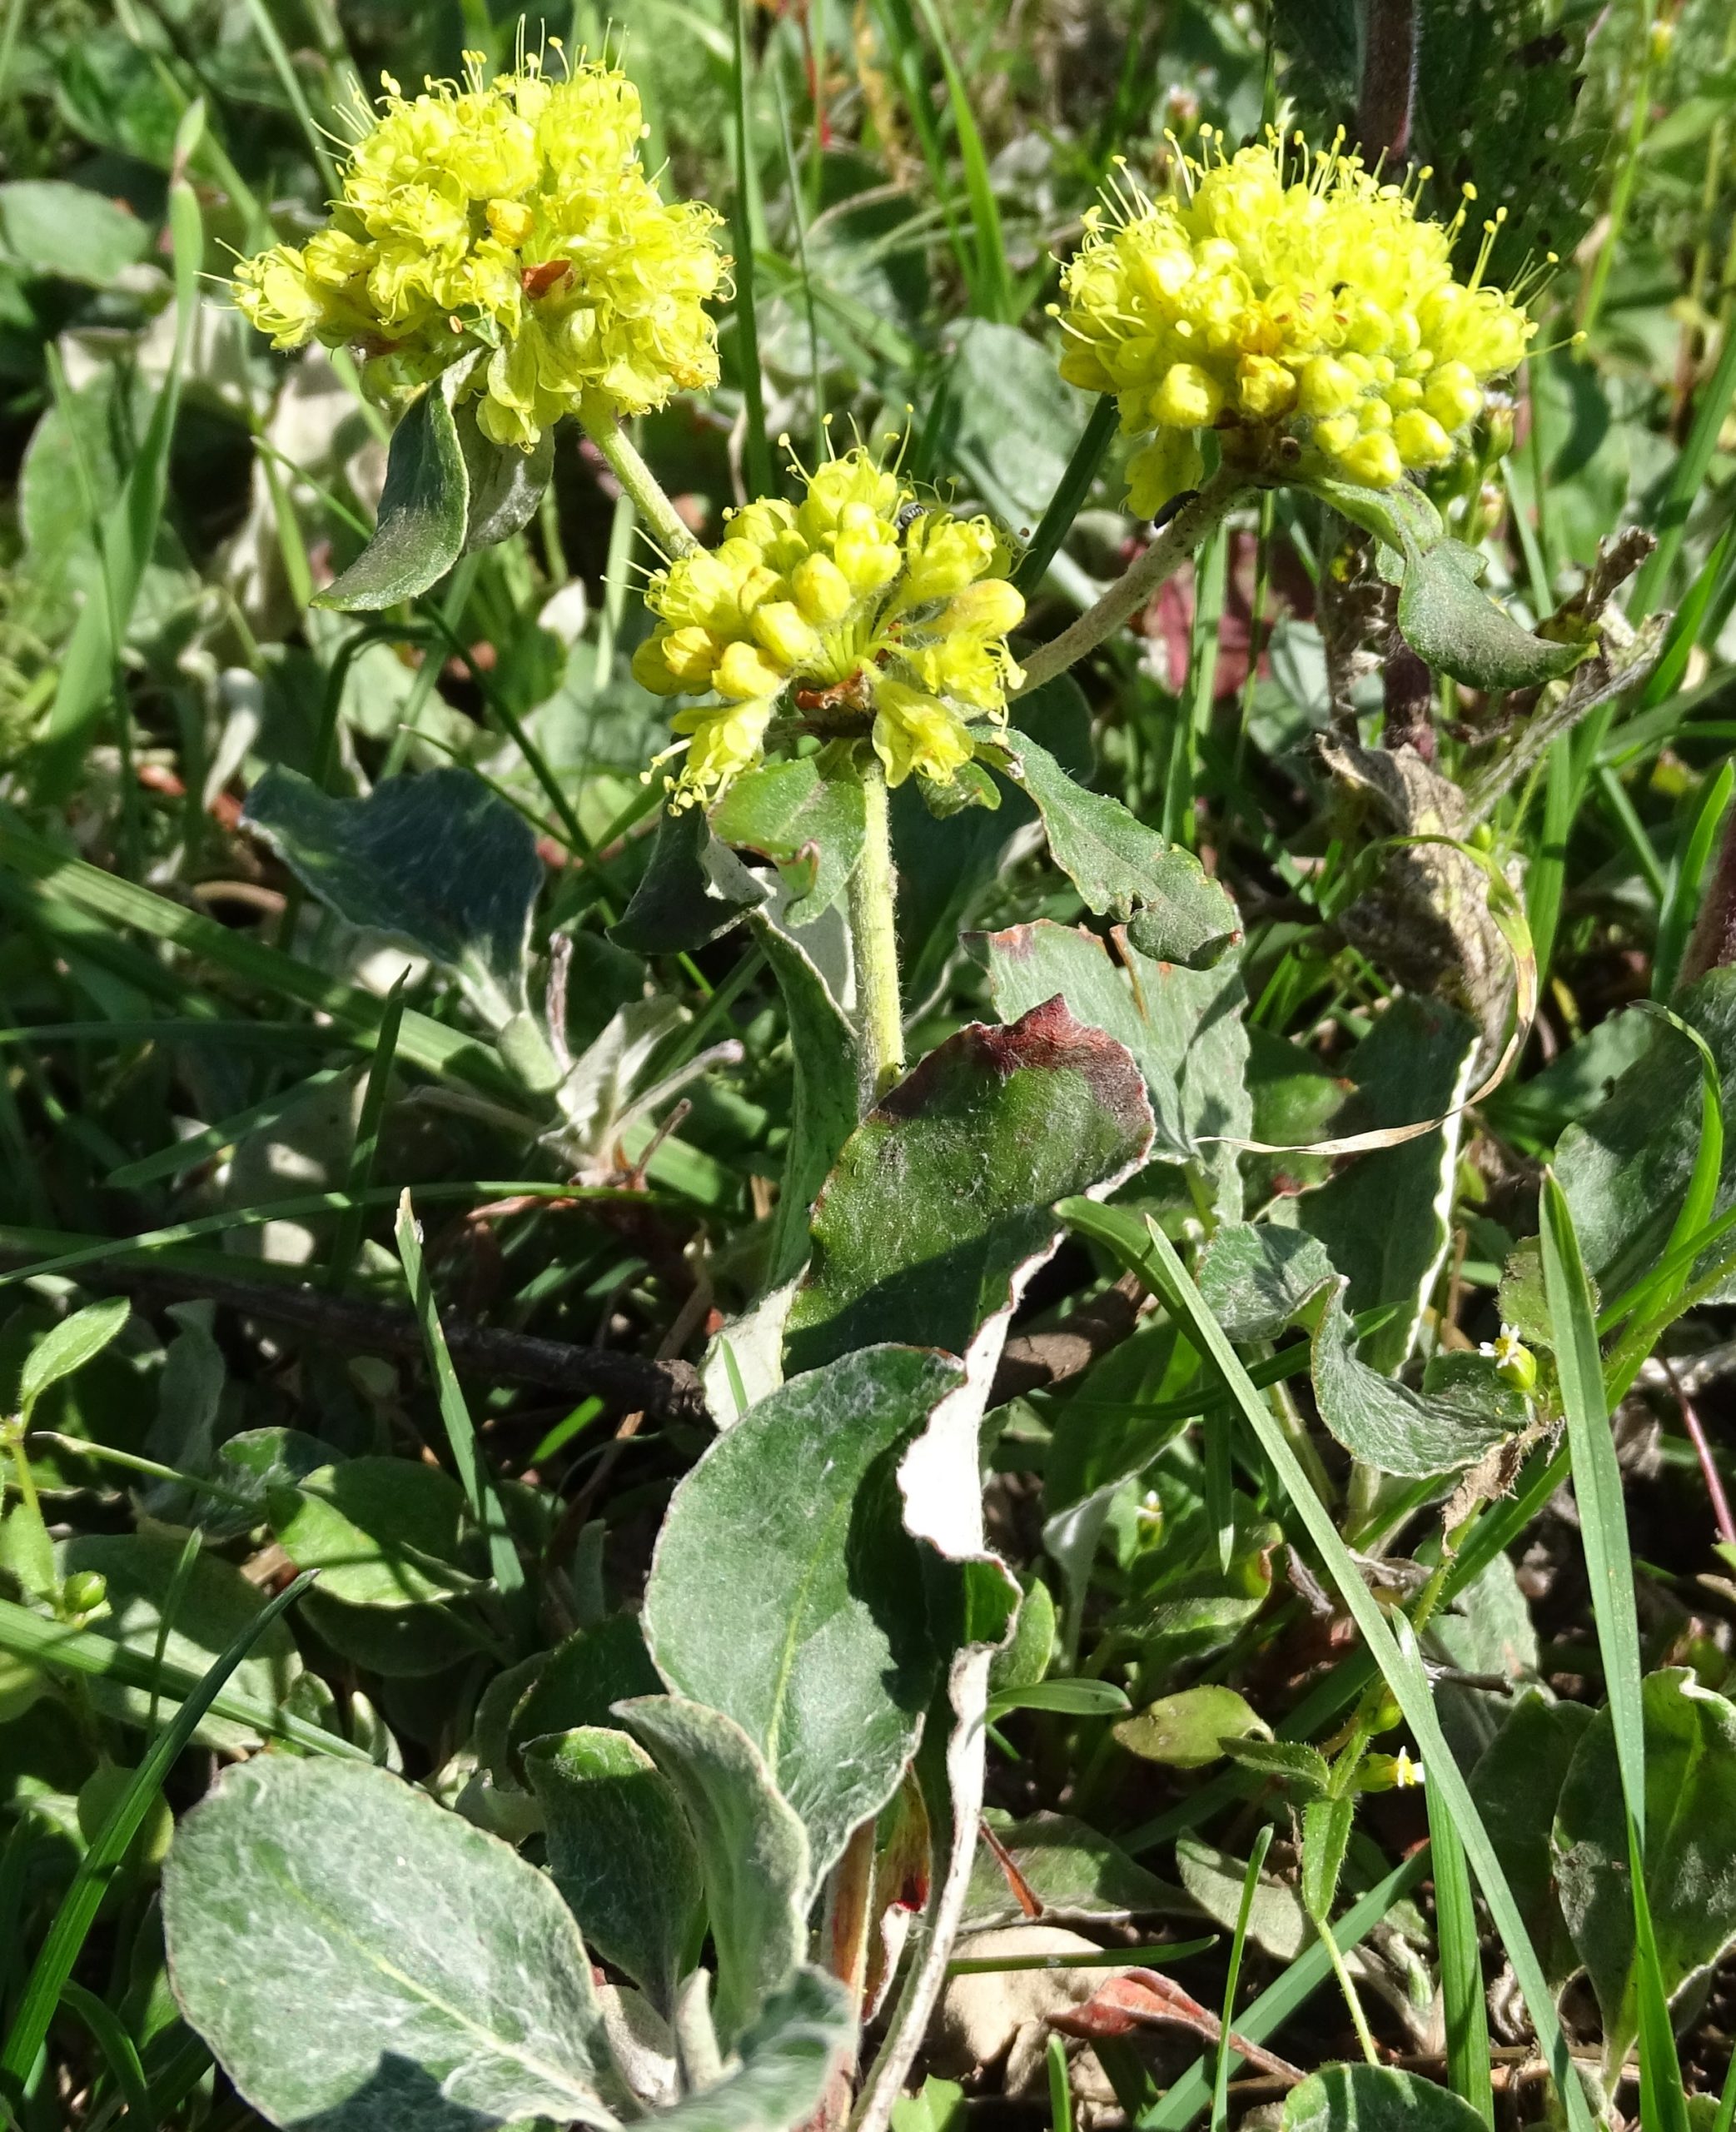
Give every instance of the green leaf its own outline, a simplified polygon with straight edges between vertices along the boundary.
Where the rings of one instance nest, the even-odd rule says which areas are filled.
[[[675,1987],[696,1955],[704,1924],[704,1893],[698,1851],[675,1791],[643,1748],[622,1731],[586,1727],[531,1741],[524,1755],[526,1774],[545,1814],[549,1869],[592,1950],[629,1975],[667,2018],[672,2011]]]
[[[1280,2132],[1486,2132],[1484,2120],[1467,2102],[1422,2077],[1395,2069],[1349,2065],[1329,2066],[1309,2076],[1285,2098]]]
[[[508,1728],[508,1748],[515,1754],[539,1736],[609,1726],[613,1706],[620,1700],[659,1694],[662,1685],[647,1650],[639,1616],[624,1611],[574,1633],[550,1654],[546,1664],[511,1711]]]
[[[1093,1680],[1067,1678],[1039,1681],[1023,1687],[1009,1687],[990,1693],[987,1713],[992,1721],[1019,1709],[1032,1709],[1088,1717],[1123,1715],[1131,1706],[1125,1691],[1112,1683]]]
[[[1276,1778],[1306,1793],[1322,1796],[1330,1786],[1331,1767],[1319,1749],[1304,1741],[1244,1737],[1225,1741],[1225,1751],[1236,1762],[1263,1776]]]
[[[1586,655],[1584,645],[1548,640],[1526,630],[1480,588],[1485,559],[1463,544],[1450,538],[1407,561],[1398,601],[1398,625],[1406,642],[1429,665],[1474,688],[1489,691],[1535,688],[1569,671]]]
[[[1584,1704],[1549,1701],[1535,1689],[1518,1701],[1508,1721],[1481,1756],[1470,1776],[1470,1790],[1552,1984],[1564,1984],[1579,1964],[1560,1910],[1550,1840],[1560,1793],[1576,1750],[1594,1716]]]
[[[655,2115],[659,2132],[793,2132],[814,2120],[835,2067],[851,2051],[856,2034],[848,1995],[841,1983],[811,1966],[803,1966],[784,1988],[769,1998],[761,2015],[739,2043],[739,2060],[716,2084]]]
[[[1134,1064],[1122,1045],[1079,1024],[1057,999],[1002,1029],[972,1025],[943,1043],[872,1111],[847,1143],[814,1215],[814,1262],[792,1308],[786,1353],[791,1370],[806,1370],[859,1347],[889,1340],[934,1346],[963,1356],[985,1321],[1011,1306],[1015,1283],[1052,1245],[1057,1231],[1053,1203],[1073,1190],[1099,1188],[1126,1174],[1145,1154],[1151,1136],[1151,1110]]]
[[[1441,1128],[1394,1146],[1363,1152],[1323,1186],[1294,1202],[1294,1223],[1321,1238],[1334,1265],[1349,1278],[1346,1304],[1353,1313],[1400,1306],[1366,1344],[1364,1358],[1382,1372],[1395,1372],[1410,1355],[1426,1299],[1448,1246],[1445,1216],[1461,1126],[1455,1116]],[[1397,1128],[1441,1116],[1466,1093],[1480,1033],[1468,1018],[1438,1001],[1405,995],[1392,1001],[1348,1061],[1348,1076],[1356,1088],[1334,1124],[1341,1133]]]
[[[1663,1254],[1686,1198],[1701,1140],[1700,1096],[1704,1067],[1693,1042],[1669,1024],[1656,1019],[1643,1054],[1620,1074],[1602,1103],[1560,1134],[1555,1172],[1568,1203],[1588,1268],[1606,1295],[1615,1295],[1646,1274]],[[1724,1159],[1713,1211],[1721,1215],[1736,1203],[1736,969],[1714,969],[1674,1001],[1675,1010],[1705,1039],[1719,1071],[1725,1125]],[[1712,1300],[1725,1300],[1733,1289],[1729,1283]]]
[[[57,1587],[55,1548],[39,1506],[20,1497],[0,1520],[0,1569],[11,1577],[26,1597],[39,1600],[51,1600]]]
[[[785,919],[793,927],[803,927],[823,915],[842,894],[862,849],[867,827],[862,783],[853,772],[831,767],[824,755],[765,764],[738,777],[711,816],[713,829],[724,843],[754,850],[777,865],[792,894]]]
[[[27,1423],[32,1410],[49,1387],[77,1372],[109,1345],[126,1324],[132,1307],[126,1297],[115,1297],[87,1306],[55,1324],[32,1348],[24,1362],[18,1384],[18,1409]]]
[[[1090,1919],[1119,1920],[1135,1915],[1190,1910],[1191,1901],[1181,1891],[1161,1881],[1109,1838],[1072,1816],[1043,1812],[1017,1822],[996,1808],[984,1817],[1050,1918],[1061,1921]],[[965,1922],[973,1930],[1021,1920],[1025,1915],[997,1861],[984,1845],[978,1851],[966,1903]]]
[[[470,771],[451,766],[385,780],[363,800],[332,797],[299,773],[275,765],[250,793],[244,821],[267,840],[306,887],[351,923],[385,932],[461,977],[485,1018],[498,1028],[524,1010],[531,917],[544,874],[532,830],[523,817]]]
[[[1314,477],[1305,484],[1353,522],[1375,533],[1383,544],[1382,571],[1399,585],[1398,619],[1400,632],[1414,650],[1430,665],[1478,689],[1490,690],[1535,687],[1571,670],[1585,655],[1585,645],[1549,642],[1524,629],[1479,588],[1485,562],[1476,552],[1446,535],[1439,515],[1426,496],[1407,481],[1388,491],[1370,489]]]
[[[807,1896],[811,1883],[807,1838],[801,1820],[777,1790],[763,1756],[741,1726],[724,1715],[680,1696],[636,1697],[619,1706],[615,1715],[649,1750],[679,1797],[698,1847],[717,1969],[714,2017],[719,2040],[725,2052],[736,2047],[799,1969],[807,1950]]]
[[[851,1831],[890,1798],[914,1749],[938,1681],[938,1658],[928,1636],[923,1561],[904,1530],[893,1468],[895,1454],[963,1376],[951,1357],[909,1347],[882,1347],[858,1351],[785,1383],[718,1437],[675,1491],[658,1542],[643,1617],[652,1657],[673,1691],[733,1718],[764,1756],[773,1783],[804,1822],[816,1885],[842,1852]]]
[[[280,2126],[318,2123],[323,2132],[448,2132],[510,2125],[538,2115],[607,2128],[624,2101],[608,2052],[585,1946],[554,1885],[500,1842],[394,1776],[367,1766],[266,1756],[228,1771],[181,1825],[164,1870],[163,1919],[172,1981],[184,2018],[211,2048],[243,2098]]]
[[[1228,1337],[1238,1342],[1271,1341],[1301,1316],[1325,1288],[1338,1286],[1340,1279],[1321,1243],[1310,1233],[1264,1223],[1229,1223],[1215,1232],[1201,1254],[1196,1273],[1201,1294]]]
[[[258,1589],[230,1563],[209,1552],[197,1554],[185,1573],[180,1569],[185,1534],[166,1527],[135,1534],[83,1534],[64,1542],[59,1551],[60,1575],[92,1571],[106,1578],[109,1612],[89,1624],[91,1637],[122,1646],[131,1657],[154,1665],[160,1647],[164,1662],[163,1694],[179,1701],[177,1676],[197,1678],[254,1622],[266,1602]],[[229,1691],[256,1706],[263,1718],[279,1711],[304,1669],[288,1625],[278,1620],[260,1636],[227,1683]],[[90,1682],[89,1696],[98,1711],[133,1726],[148,1724],[154,1696],[146,1685],[128,1685],[119,1672]],[[198,1744],[222,1753],[247,1752],[262,1745],[269,1729],[214,1713],[206,1716],[195,1736]]]
[[[0,245],[24,272],[106,287],[143,256],[150,243],[150,227],[117,202],[85,187],[58,180],[17,180],[0,186]]]
[[[478,1581],[460,1565],[465,1497],[457,1482],[440,1468],[402,1458],[366,1457],[325,1467],[304,1477],[292,1490],[278,1490],[270,1499],[270,1517],[278,1540],[297,1568],[321,1571],[321,1595],[352,1606],[405,1609],[475,1590]]]
[[[1117,963],[1103,941],[1087,931],[1043,920],[988,936],[986,943],[992,998],[1003,1020],[1011,1022],[1060,992],[1074,1018],[1124,1043],[1142,1069],[1157,1122],[1155,1159],[1196,1163],[1213,1179],[1221,1212],[1232,1216],[1241,1209],[1236,1150],[1226,1142],[1249,1137],[1252,1112],[1245,1086],[1249,1043],[1243,1018],[1246,996],[1238,965],[1231,957],[1203,971],[1142,954],[1121,929],[1116,934]]]
[[[1127,924],[1132,946],[1155,959],[1202,967],[1216,961],[1241,937],[1239,915],[1226,889],[1206,874],[1196,857],[1139,822],[1118,800],[1077,785],[1048,752],[1019,731],[1009,730],[1002,741],[1011,771],[1040,811],[1053,862],[1071,879],[1092,912]]]
[[[780,1288],[798,1273],[808,1258],[810,1212],[845,1143],[858,1123],[861,1103],[860,1055],[857,1035],[803,944],[761,910],[750,914],[749,922],[778,983],[784,1004],[793,1069],[788,1143],[764,1278],[765,1289]]]
[[[609,939],[617,946],[647,956],[687,952],[707,944],[736,924],[746,913],[766,900],[766,889],[714,834],[702,809],[692,807],[663,813],[645,869],[621,919],[609,929]]]
[[[1469,1467],[1525,1423],[1522,1401],[1516,1412],[1510,1399],[1470,1387],[1453,1394],[1419,1392],[1370,1367],[1356,1355],[1355,1328],[1340,1292],[1331,1298],[1313,1337],[1312,1376],[1321,1419],[1334,1437],[1360,1461],[1390,1475],[1417,1478]]]
[[[1026,1582],[1010,1642],[995,1654],[991,1662],[989,1679],[992,1701],[1009,1693],[1017,1693],[1042,1684],[1054,1656],[1057,1616],[1053,1597],[1041,1577],[1032,1576]]]
[[[1158,1699],[1113,1728],[1116,1739],[1126,1750],[1143,1760],[1184,1769],[1201,1768],[1222,1759],[1227,1750],[1226,1741],[1265,1731],[1263,1722],[1240,1692],[1224,1686],[1208,1682]]]
[[[1355,1799],[1348,1796],[1311,1799],[1303,1809],[1301,1889],[1304,1908],[1316,1924],[1329,1923],[1354,1823]]]
[[[450,396],[457,381],[453,371],[424,389],[401,418],[390,439],[386,480],[374,533],[356,560],[314,600],[316,605],[349,611],[380,610],[413,598],[435,585],[465,550],[469,513],[469,479]]]
[[[1736,1878],[1729,1869],[1736,1848],[1736,1706],[1698,1684],[1686,1669],[1651,1673],[1642,1685],[1645,1771],[1644,1877],[1664,1990],[1670,1998],[1718,1960],[1736,1936]],[[1559,1796],[1551,1844],[1562,1910],[1603,2014],[1609,2062],[1618,2063],[1638,2027],[1638,1980],[1625,1812],[1613,1713],[1606,1707],[1584,1729]]]
[[[474,397],[460,404],[453,417],[465,473],[466,520],[461,553],[469,553],[503,542],[521,530],[535,513],[553,471],[555,451],[554,428],[544,429],[530,452],[495,442],[482,433],[477,421],[478,400]]]

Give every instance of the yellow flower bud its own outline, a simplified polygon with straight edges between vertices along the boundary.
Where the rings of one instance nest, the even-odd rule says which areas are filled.
[[[690,624],[669,632],[661,640],[662,657],[669,672],[683,687],[691,690],[707,686],[719,655],[719,644],[706,629]]]
[[[630,667],[634,680],[649,692],[659,696],[669,696],[682,693],[686,685],[670,670],[664,656],[665,639],[656,635],[644,640],[634,651]]]
[[[1017,589],[1007,580],[988,579],[966,587],[954,595],[942,613],[935,626],[945,630],[967,631],[983,637],[1002,636],[1017,625],[1025,613],[1025,601]]]
[[[760,758],[766,730],[775,706],[770,699],[743,702],[724,709],[699,708],[679,715],[673,722],[676,730],[694,735],[680,784],[681,792],[701,801],[721,792],[744,770],[753,766]]]
[[[1360,396],[1361,386],[1354,372],[1344,363],[1327,354],[1313,357],[1302,369],[1298,381],[1298,406],[1302,414],[1316,417],[1338,414],[1350,407]]]
[[[495,198],[486,203],[485,219],[490,233],[508,247],[515,249],[521,245],[535,227],[535,215],[529,207],[520,202]]]
[[[752,617],[753,633],[768,653],[788,674],[812,660],[818,649],[818,638],[796,605],[788,600],[767,600],[756,606]]]
[[[1414,408],[1400,414],[1393,423],[1393,441],[1405,466],[1414,468],[1443,464],[1453,456],[1451,439],[1432,416]]]
[[[1160,426],[1188,430],[1210,425],[1221,410],[1224,401],[1222,388],[1204,369],[1191,362],[1171,363],[1150,400],[1152,420]]]
[[[995,548],[994,531],[986,520],[960,521],[926,516],[913,521],[906,535],[907,565],[903,595],[912,605],[949,597],[972,584],[992,562]]]
[[[1344,473],[1352,481],[1372,487],[1390,487],[1401,479],[1405,470],[1397,449],[1390,436],[1378,431],[1360,436],[1336,456]]]
[[[893,681],[884,681],[877,688],[873,743],[886,770],[888,782],[896,788],[914,772],[941,783],[950,782],[958,769],[972,757],[972,745],[962,719],[934,699]]]
[[[1237,396],[1241,410],[1258,420],[1269,421],[1281,416],[1294,405],[1296,398],[1296,379],[1291,371],[1279,362],[1266,356],[1243,356],[1237,365]]]
[[[739,640],[726,646],[712,675],[712,685],[719,695],[739,700],[774,696],[784,685],[788,676],[769,663],[757,646]]]
[[[798,565],[790,577],[796,605],[805,619],[816,626],[838,622],[848,614],[856,597],[848,580],[829,556],[816,552]]]
[[[879,590],[898,575],[902,561],[898,546],[873,534],[841,532],[836,538],[833,555],[836,566],[854,594],[860,596]]]
[[[1345,412],[1323,419],[1314,425],[1311,440],[1318,450],[1330,456],[1339,456],[1355,441],[1360,432],[1356,416],[1351,412]]]
[[[1424,406],[1448,430],[1458,429],[1472,420],[1481,408],[1483,395],[1474,375],[1464,362],[1451,361],[1438,365],[1425,382]]]

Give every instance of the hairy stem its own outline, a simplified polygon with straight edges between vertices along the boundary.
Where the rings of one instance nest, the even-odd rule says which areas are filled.
[[[892,856],[888,793],[883,768],[870,748],[862,771],[867,831],[862,853],[849,882],[848,909],[854,959],[860,1030],[868,1079],[876,1100],[903,1076],[903,1035],[895,919],[896,875]]]
[[[637,506],[658,545],[669,560],[696,551],[699,545],[624,428],[606,407],[588,404],[581,410],[580,423],[625,492]]]
[[[1388,165],[1401,164],[1409,152],[1417,74],[1418,27],[1416,0],[1367,0],[1363,66],[1357,111],[1358,144],[1370,165],[1385,154]]]
[[[1066,670],[1114,634],[1146,605],[1157,589],[1188,559],[1249,491],[1250,485],[1242,470],[1221,467],[1154,538],[1150,546],[1085,614],[1057,637],[1023,658],[1024,678],[1017,694],[1034,689]]]

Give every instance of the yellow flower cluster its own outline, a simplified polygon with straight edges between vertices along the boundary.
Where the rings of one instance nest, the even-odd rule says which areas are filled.
[[[706,804],[759,758],[780,704],[808,730],[829,736],[868,733],[894,786],[913,773],[947,785],[973,754],[969,720],[1004,721],[1007,688],[1020,678],[1004,639],[1024,614],[1023,599],[1003,575],[1010,557],[990,521],[918,506],[913,491],[860,447],[818,466],[800,504],[761,500],[730,516],[728,536],[716,550],[684,556],[653,578],[645,598],[660,623],[632,662],[636,679],[659,695],[709,695],[673,720],[687,760],[679,778],[669,780],[677,804]]]
[[[233,278],[241,309],[278,346],[357,342],[392,385],[420,383],[468,356],[477,359],[465,391],[482,395],[478,422],[495,441],[530,449],[542,431],[593,395],[616,416],[634,416],[661,406],[674,390],[709,388],[719,377],[714,325],[703,306],[720,287],[729,265],[712,236],[719,217],[702,204],[664,202],[639,162],[644,127],[638,92],[618,69],[585,62],[551,80],[535,54],[521,55],[516,71],[485,82],[479,56],[467,53],[465,83],[428,81],[422,94],[406,99],[389,76],[382,112],[370,112],[348,157],[330,222],[303,247],[278,246],[240,264]]]
[[[1132,509],[1144,516],[1201,477],[1200,430],[1218,429],[1226,451],[1266,461],[1279,438],[1294,439],[1324,474],[1379,488],[1451,459],[1484,404],[1487,381],[1515,367],[1535,331],[1522,300],[1481,282],[1499,217],[1487,223],[1481,257],[1466,282],[1455,279],[1450,256],[1466,208],[1445,226],[1418,216],[1415,186],[1385,183],[1339,146],[1310,156],[1277,137],[1213,161],[1209,128],[1204,162],[1182,159],[1179,196],[1152,202],[1133,187],[1108,217],[1092,210],[1084,244],[1064,271],[1062,376],[1082,387],[1117,394],[1124,434],[1156,436],[1129,463]]]

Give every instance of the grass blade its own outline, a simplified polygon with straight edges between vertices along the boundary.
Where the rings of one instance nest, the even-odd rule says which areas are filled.
[[[1631,1815],[1628,1822],[1630,1880],[1633,1896],[1639,2030],[1638,2047],[1641,2101],[1640,2123],[1647,2132],[1690,2132],[1687,2099],[1645,1885],[1638,1828]]]
[[[1250,2006],[1236,2022],[1237,2033],[1255,2042],[1268,2042],[1331,1977],[1331,1964],[1325,1946],[1316,1940]],[[1341,1954],[1349,1954],[1425,1875],[1430,1856],[1425,1844],[1364,1895],[1337,1921],[1334,1934]],[[1212,2091],[1210,2068],[1213,2054],[1202,2058],[1137,2120],[1140,2132],[1184,2132],[1210,2105]],[[1585,2132],[1591,2132],[1589,2119],[1584,2120]]]
[[[916,0],[940,60],[963,162],[973,235],[977,270],[974,286],[975,306],[983,315],[1007,324],[1016,321],[1019,308],[1013,292],[999,213],[990,177],[987,157],[972,107],[968,90],[957,63],[934,0]]]
[[[1228,1962],[1221,2015],[1222,2039],[1216,2054],[1211,2109],[1211,2132],[1220,2132],[1227,2119],[1227,2086],[1231,2061],[1235,2054],[1227,2042],[1235,2025],[1236,1998],[1253,1904],[1258,1888],[1259,1878],[1272,1836],[1272,1825],[1268,1822],[1261,1827],[1255,1840],[1246,1874]]]
[[[1669,889],[1660,918],[1654,954],[1651,997],[1655,1000],[1666,1000],[1674,990],[1683,954],[1701,902],[1701,887],[1712,847],[1727,811],[1736,782],[1736,765],[1727,760],[1716,777],[1705,789],[1689,838]]]
[[[1444,2003],[1449,2086],[1482,2116],[1493,2132],[1495,2123],[1485,1989],[1471,1887],[1464,1851],[1451,1816],[1433,1785],[1425,1785],[1435,1884],[1440,1987]]]
[[[511,1537],[498,1492],[479,1448],[474,1427],[450,1356],[422,1253],[420,1235],[407,1188],[401,1193],[396,1224],[396,1242],[437,1387],[440,1411],[455,1462],[474,1517],[487,1535],[493,1577],[510,1611],[521,1613],[526,1593],[524,1568]]]
[[[1074,446],[1060,481],[1014,573],[1012,582],[1027,600],[1034,595],[1083,505],[1119,426],[1118,407],[1113,396],[1102,394]]]
[[[0,2055],[0,2088],[14,2095],[30,2072],[105,1893],[168,1771],[188,1743],[199,1722],[215,1703],[225,1683],[259,1637],[314,1581],[305,1573],[264,1606],[206,1671],[169,1724],[155,1738],[78,1866],[30,1974],[20,2005]]]
[[[1541,1244],[1545,1294],[1552,1328],[1565,1416],[1572,1481],[1579,1513],[1589,1581],[1624,1797],[1640,1831],[1643,1855],[1645,1803],[1642,1671],[1635,1593],[1622,1492],[1591,1300],[1576,1235],[1564,1194],[1552,1174],[1545,1181],[1541,1207]]]
[[[204,230],[196,195],[185,176],[185,158],[203,125],[203,107],[192,106],[177,136],[175,173],[169,189],[168,217],[173,254],[177,331],[167,370],[120,497],[105,523],[101,542],[107,597],[88,599],[82,608],[64,658],[44,738],[34,752],[32,786],[39,800],[52,804],[68,799],[85,765],[90,728],[116,692],[118,659],[167,500],[171,449],[199,305],[198,281],[203,262]],[[119,715],[130,715],[123,701]]]
[[[131,1650],[97,1632],[71,1628],[12,1601],[0,1598],[0,1650],[23,1658],[46,1671],[62,1671],[85,1677],[111,1677],[122,1685],[149,1692],[160,1683],[167,1696],[190,1699],[202,1685],[201,1676],[167,1657],[159,1667],[149,1655]],[[303,1750],[351,1759],[371,1760],[366,1751],[308,1721],[274,1709],[220,1684],[218,1690],[194,1716],[194,1726],[207,1708],[212,1714]]]
[[[773,476],[765,424],[763,378],[758,337],[754,262],[756,212],[749,75],[749,0],[734,0],[733,17],[734,135],[734,182],[731,194],[730,220],[734,254],[734,312],[738,331],[737,357],[747,421],[744,469],[750,496],[769,496],[773,491]]]
[[[1152,1223],[1142,1224],[1131,1213],[1071,1199],[1061,1209],[1071,1225],[1107,1245],[1168,1305],[1201,1353],[1215,1362],[1288,1497],[1293,1514],[1306,1530],[1421,1750],[1430,1786],[1441,1790],[1518,1979],[1541,2050],[1552,2071],[1573,2132],[1593,2132],[1593,2123],[1544,1975],[1500,1864],[1440,1725],[1427,1680],[1412,1643],[1407,1657],[1288,1442],[1166,1237]]]
[[[363,1213],[361,1198],[371,1186],[381,1123],[386,1105],[403,1011],[403,992],[409,973],[405,969],[388,993],[365,1091],[346,1180],[347,1189],[358,1203],[341,1218],[332,1246],[326,1286],[336,1293],[344,1288],[363,1239]]]

